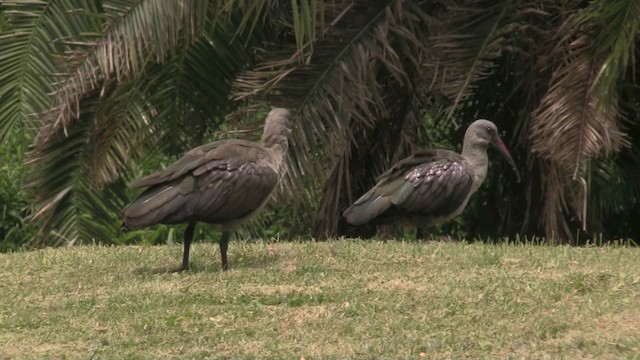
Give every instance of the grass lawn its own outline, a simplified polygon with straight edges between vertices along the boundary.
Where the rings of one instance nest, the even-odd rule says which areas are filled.
[[[231,272],[221,273],[217,244],[196,242],[192,248],[192,271],[185,273],[165,273],[181,261],[182,245],[110,247],[89,246],[0,255],[0,358],[302,358],[557,358],[640,359],[640,249],[619,247],[583,248],[516,245],[494,245],[432,242],[418,243],[341,240],[329,242],[275,243],[247,243],[236,241],[230,243]]]

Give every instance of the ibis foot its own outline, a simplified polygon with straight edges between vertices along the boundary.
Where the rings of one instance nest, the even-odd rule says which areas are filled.
[[[425,234],[426,236],[424,229],[421,227],[420,226],[416,226],[416,240],[418,241],[422,241],[426,239]]]

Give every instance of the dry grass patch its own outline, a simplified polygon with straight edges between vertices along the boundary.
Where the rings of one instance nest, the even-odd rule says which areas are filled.
[[[220,273],[217,244],[196,243],[192,250],[193,271],[183,274],[167,273],[180,259],[181,245],[146,247],[79,247],[0,255],[0,341],[11,347],[0,347],[0,358],[80,357],[117,358],[350,358],[519,358],[531,356],[538,358],[632,358],[640,355],[640,271],[637,248],[583,248],[442,243],[369,242],[352,239],[328,242],[278,243],[253,243],[233,242],[230,248],[231,272]]]

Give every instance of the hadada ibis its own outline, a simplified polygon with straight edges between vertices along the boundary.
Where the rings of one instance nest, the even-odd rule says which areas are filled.
[[[164,170],[132,182],[129,186],[133,188],[147,188],[138,198],[126,206],[122,213],[124,230],[133,230],[156,224],[169,224],[188,223],[184,236],[184,247],[182,264],[179,270],[187,270],[189,266],[189,251],[196,223],[201,222],[220,225],[222,233],[219,243],[223,270],[228,270],[227,250],[230,233],[235,228],[255,215],[268,201],[284,171],[286,153],[291,132],[289,122],[290,113],[284,108],[274,108],[267,116],[262,137],[260,143],[236,139],[223,140],[200,146],[189,151],[181,158]]]
[[[376,185],[342,213],[350,225],[362,225],[368,223],[381,224],[402,221],[414,224],[419,228],[443,223],[459,215],[464,209],[470,198],[478,189],[486,177],[488,165],[487,149],[494,146],[504,155],[515,172],[519,183],[520,179],[517,168],[507,148],[500,138],[495,124],[488,120],[480,119],[473,122],[466,130],[462,153],[441,149],[429,149],[418,152],[402,160],[380,176]]]

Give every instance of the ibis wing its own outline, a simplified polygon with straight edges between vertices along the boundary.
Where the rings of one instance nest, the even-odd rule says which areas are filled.
[[[150,225],[160,223],[177,223],[184,219],[188,219],[190,214],[186,211],[189,201],[191,201],[195,187],[195,178],[189,174],[181,178],[151,186],[147,189],[123,209],[122,214],[124,223],[128,229],[137,229]]]
[[[215,154],[217,149],[223,149],[231,140],[222,140],[197,147],[189,151],[175,162],[163,170],[134,181],[129,184],[129,188],[138,188],[147,187],[165,182],[170,182],[181,177],[189,172],[210,161],[210,157]]]
[[[449,215],[459,208],[467,198],[471,191],[473,182],[473,171],[466,162],[447,159],[439,159],[439,160],[423,164],[405,173],[403,187],[393,195],[393,203],[400,209],[408,213],[428,215],[435,218]]]
[[[401,178],[390,181],[386,178],[379,181],[374,187],[362,196],[352,205],[343,212],[348,223],[355,225],[361,225],[375,219],[386,211],[393,205],[392,200],[393,194],[400,190],[404,183]]]
[[[419,176],[408,177],[416,171],[423,172],[436,164],[443,163],[451,164],[453,163],[466,165],[459,154],[448,150],[428,149],[413,154],[397,163],[391,168],[380,176],[376,185],[361,197],[351,206],[342,213],[350,224],[360,225],[373,220],[381,221],[385,218],[403,217],[411,210],[420,207],[420,200],[413,198],[416,194],[422,198],[431,191],[436,194],[440,191],[436,189],[428,189],[426,181]],[[426,205],[426,209],[432,208],[435,204]]]
[[[416,152],[395,164],[388,170],[378,177],[378,184],[395,180],[401,177],[409,170],[415,167],[435,161],[441,153],[449,155],[459,155],[453,152],[445,150],[429,149]]]
[[[231,142],[220,142],[211,144],[207,147],[196,148],[158,175],[140,180],[139,186],[151,186],[123,210],[124,223],[130,228],[134,229],[157,223],[177,223],[191,221],[200,221],[212,223],[223,223],[247,215],[261,207],[268,198],[278,181],[278,175],[265,159],[267,155],[265,150],[258,145],[248,142],[235,140]]]
[[[261,208],[268,199],[278,183],[278,174],[270,167],[262,164],[258,161],[249,161],[238,164],[229,163],[221,159],[208,164],[208,170],[199,176],[197,188],[197,198],[189,204],[189,211],[197,215],[198,220],[211,223],[222,223],[242,218]]]

